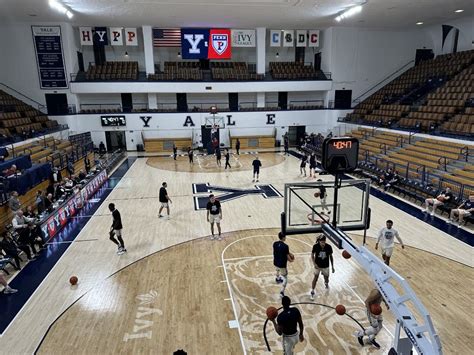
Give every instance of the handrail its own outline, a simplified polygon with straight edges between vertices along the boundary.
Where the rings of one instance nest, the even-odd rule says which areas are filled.
[[[2,86],[8,89],[25,98],[30,101],[35,103],[38,107],[38,110],[42,111],[44,113],[46,113],[41,110],[43,109],[43,110],[47,107],[46,106],[31,98],[25,95],[13,88],[6,84],[2,82],[0,82],[0,86]]]
[[[465,161],[468,162],[469,154],[469,146],[465,146],[460,149],[460,154],[464,156],[465,157]]]
[[[396,140],[398,146],[398,142],[400,145],[400,147],[403,147],[403,140],[404,142],[403,136],[398,136],[397,135]]]
[[[407,66],[412,63],[416,61],[414,60],[410,60],[409,62],[405,64],[401,67],[395,71],[390,74],[379,82],[370,88],[353,100],[352,101],[353,103],[357,100],[366,95],[366,94],[374,89],[391,77],[396,74],[402,70]]]
[[[387,154],[387,145],[385,143],[381,143],[379,148],[382,149],[385,155]]]

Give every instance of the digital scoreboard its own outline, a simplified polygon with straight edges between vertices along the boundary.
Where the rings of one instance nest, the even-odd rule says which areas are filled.
[[[326,138],[323,143],[322,152],[322,165],[325,171],[332,174],[350,172],[357,168],[358,162],[359,142],[357,138],[351,137],[334,137],[332,138]]]
[[[126,126],[126,119],[124,115],[116,115],[114,116],[101,116],[101,122],[102,126]]]

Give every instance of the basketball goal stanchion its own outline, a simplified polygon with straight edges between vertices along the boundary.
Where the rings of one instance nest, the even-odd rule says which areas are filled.
[[[321,217],[319,213],[296,192],[305,188],[318,188],[318,183],[285,184],[284,207],[285,211],[281,214],[282,234],[304,234],[318,232],[322,232],[335,246],[348,252],[352,257],[370,276],[386,302],[390,306],[390,310],[397,320],[393,345],[390,354],[405,355],[411,355],[414,348],[419,355],[442,355],[441,341],[435,329],[430,315],[427,310],[404,278],[388,266],[364,246],[357,246],[344,231],[367,229],[370,221],[370,211],[368,204],[370,186],[368,181],[364,180],[366,185],[362,200],[361,219],[352,225],[341,223],[337,226],[337,221],[333,220],[333,225],[323,218],[320,226],[303,226],[291,223],[291,207],[292,201],[290,196],[295,195],[304,205]],[[323,144],[323,153],[322,164],[324,169],[331,174],[339,174],[352,171],[357,167],[358,147],[357,139],[349,137],[339,137],[325,140]],[[342,184],[357,187],[357,180],[349,181],[345,180],[334,183],[335,195],[334,204],[336,208],[338,203],[337,192]],[[408,307],[409,302],[420,316],[418,320]],[[357,208],[351,199],[349,208]],[[402,333],[402,329],[406,335],[405,338]]]

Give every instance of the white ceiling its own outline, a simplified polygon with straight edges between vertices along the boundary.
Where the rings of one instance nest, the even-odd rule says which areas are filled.
[[[339,23],[335,22],[334,17],[346,8],[365,1],[361,0],[63,0],[62,2],[72,10],[75,15],[71,21],[74,25],[139,26],[145,24],[161,27],[215,27],[246,28],[265,27],[273,29],[297,29],[324,28],[332,26],[352,26],[402,29],[415,26],[416,22],[423,21],[425,26],[474,15],[474,0],[368,0],[364,6],[362,12],[349,19],[344,20]],[[64,16],[49,8],[47,0],[0,0],[0,20],[15,22],[47,22],[68,21]],[[463,13],[453,13],[457,9],[465,9]]]

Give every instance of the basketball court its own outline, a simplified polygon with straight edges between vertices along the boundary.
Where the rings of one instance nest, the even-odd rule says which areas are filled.
[[[191,353],[264,353],[268,352],[263,336],[266,306],[280,306],[279,286],[275,284],[272,260],[272,243],[277,239],[284,203],[284,198],[265,198],[260,195],[246,194],[222,203],[224,241],[211,241],[204,211],[195,210],[192,183],[207,183],[246,190],[255,188],[249,171],[232,171],[227,174],[209,173],[196,174],[153,167],[148,160],[157,158],[137,158],[62,258],[8,329],[8,337],[1,337],[2,347],[15,347],[19,352],[58,353],[149,353],[160,349],[160,353],[170,353],[180,347]],[[470,308],[470,296],[464,292],[455,292],[446,300],[446,290],[458,288],[473,281],[471,248],[449,235],[371,195],[368,202],[372,210],[371,226],[367,233],[368,248],[373,251],[376,234],[388,217],[392,218],[407,247],[404,251],[397,247],[392,260],[392,268],[405,277],[430,312],[446,353],[468,353],[472,345],[472,324],[465,310]],[[288,243],[297,260],[289,265],[289,281],[286,294],[296,303],[312,303],[299,305],[305,324],[305,341],[296,346],[297,353],[323,354],[328,353],[381,353],[374,347],[361,347],[352,333],[367,325],[363,301],[374,285],[366,272],[353,259],[345,260],[335,247],[335,273],[331,275],[329,290],[325,290],[320,279],[315,300],[310,301],[309,292],[312,273],[310,253],[317,234],[288,235]],[[314,179],[298,177],[299,160],[290,156],[278,163],[262,169],[260,184],[270,184],[283,194],[287,180],[314,183]],[[129,252],[120,258],[106,237],[111,217],[105,206],[113,201],[122,214],[125,238]],[[158,219],[157,212],[159,204],[157,187],[162,181],[167,181],[169,194],[173,201],[170,220]],[[396,319],[384,308],[384,328],[377,337],[385,353],[391,347]],[[344,200],[355,201],[363,195],[360,189],[344,189],[340,189],[341,217],[349,207]],[[267,324],[266,333],[272,352],[281,353],[281,346],[272,324]],[[356,244],[362,244],[362,231],[347,232]],[[338,316],[333,309],[338,304],[345,304],[348,315]],[[80,278],[77,286],[67,285],[72,273]],[[30,335],[28,341],[16,342],[27,329]],[[305,209],[300,220],[312,228]],[[332,176],[322,175],[322,179],[328,182]],[[168,158],[168,165],[174,164],[172,156]]]

